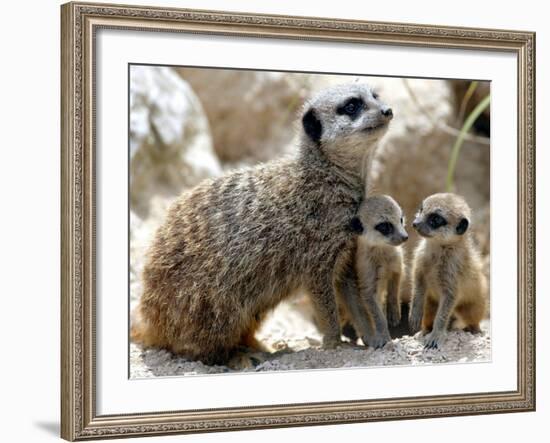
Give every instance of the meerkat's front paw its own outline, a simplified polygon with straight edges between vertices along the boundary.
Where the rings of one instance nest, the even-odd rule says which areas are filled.
[[[427,349],[436,349],[441,348],[441,346],[443,342],[444,336],[441,334],[437,333],[433,331],[425,336],[425,344],[424,348]]]
[[[387,343],[391,341],[391,338],[388,332],[380,334],[377,334],[371,337],[365,338],[363,338],[363,341],[370,347],[374,349],[380,349],[384,347]]]
[[[416,310],[411,310],[408,321],[409,325],[409,328],[412,334],[414,334],[420,330],[421,326],[422,317],[422,313],[418,313],[414,311]]]
[[[340,337],[336,337],[324,336],[323,341],[322,348],[326,350],[336,349],[338,347],[342,344]]]

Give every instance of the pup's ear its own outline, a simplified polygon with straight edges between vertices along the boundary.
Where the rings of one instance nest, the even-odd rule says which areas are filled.
[[[351,232],[358,234],[362,234],[364,232],[364,228],[360,220],[357,216],[354,216],[350,221],[350,228]]]
[[[466,218],[462,218],[456,228],[456,232],[458,235],[462,235],[465,233],[469,226],[469,222]]]
[[[303,115],[302,122],[305,133],[316,143],[320,142],[322,131],[322,126],[321,122],[317,117],[314,111],[312,107]]]

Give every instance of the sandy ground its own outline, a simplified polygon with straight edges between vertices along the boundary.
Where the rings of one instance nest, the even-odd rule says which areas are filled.
[[[322,337],[312,319],[312,308],[306,297],[298,295],[295,299],[280,304],[266,319],[256,337],[273,352],[267,353],[243,354],[242,362],[249,364],[238,371],[286,371],[291,370],[353,367],[388,366],[490,361],[491,354],[490,323],[488,319],[482,323],[482,334],[474,335],[460,331],[450,331],[441,350],[424,350],[423,338],[417,334],[414,338],[402,333],[392,334],[396,338],[382,349],[374,350],[361,345],[354,345],[347,343],[335,350],[321,350]],[[152,349],[145,350],[132,343],[130,347],[130,378],[146,378],[164,376],[173,376],[227,373],[237,371],[225,366],[209,366],[174,355],[164,350]],[[131,216],[132,239],[131,243],[130,306],[131,312],[137,306],[141,289],[141,282],[138,277],[142,269],[144,252],[156,227],[155,220],[145,222],[137,217]]]
[[[298,301],[281,304],[266,321],[257,335],[261,342],[269,346],[275,352],[267,353],[243,354],[243,361],[254,363],[237,372],[282,371],[308,369],[411,365],[442,363],[483,362],[491,360],[490,322],[486,319],[482,324],[482,334],[474,335],[461,331],[450,331],[442,348],[438,350],[424,350],[423,337],[419,334],[396,338],[382,349],[374,350],[361,345],[346,343],[336,350],[321,350],[320,346],[322,338],[312,320],[306,307]],[[173,376],[228,373],[237,371],[226,366],[209,366],[174,355],[166,351],[153,349],[144,350],[135,344],[131,344],[130,357],[130,372],[132,378],[147,378],[161,376]]]

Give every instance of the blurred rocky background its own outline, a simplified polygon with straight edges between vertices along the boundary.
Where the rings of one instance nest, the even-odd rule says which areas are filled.
[[[320,89],[333,84],[352,81],[366,81],[375,87],[381,98],[393,108],[395,117],[386,136],[376,152],[369,180],[370,193],[389,193],[401,204],[410,222],[421,200],[432,193],[445,191],[451,151],[466,118],[489,92],[489,83],[462,81],[340,76],[234,70],[132,66],[130,76],[130,257],[131,309],[135,307],[140,294],[139,276],[145,251],[169,204],[182,192],[194,186],[204,179],[222,174],[227,170],[266,161],[282,155],[292,155],[296,150],[296,136],[301,108],[306,99]],[[490,245],[489,225],[490,215],[490,151],[489,147],[490,113],[487,108],[475,121],[460,150],[452,183],[453,191],[465,196],[475,213],[472,228],[488,274]],[[295,299],[276,309],[259,333],[259,338],[276,350],[306,350],[319,344],[320,337],[312,319],[307,296],[298,295]],[[134,374],[142,376],[159,364],[150,351],[144,352],[132,344],[131,360]],[[418,239],[412,229],[407,229],[411,237],[405,246],[408,258]],[[406,301],[410,298],[410,284],[404,283],[401,298]],[[158,354],[167,367],[179,366],[163,354]],[[471,358],[457,354],[456,359]],[[402,363],[413,361],[407,357]]]

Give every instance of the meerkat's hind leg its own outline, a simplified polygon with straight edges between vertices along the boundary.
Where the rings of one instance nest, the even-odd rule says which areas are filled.
[[[355,272],[354,266],[348,266],[341,281],[337,282],[335,286],[346,313],[350,318],[351,323],[346,323],[342,330],[343,335],[349,338],[354,342],[361,336],[366,345],[365,338],[373,335],[373,330],[366,310],[360,297],[359,290],[357,284],[357,276]]]
[[[262,320],[265,318],[265,314],[260,315],[256,315],[251,321],[246,331],[242,334],[239,346],[234,351],[229,359],[227,366],[235,370],[251,369],[266,361],[271,353],[271,349],[266,345],[257,339],[256,332],[259,328]]]
[[[453,314],[454,315],[451,315],[447,329],[449,331],[460,328],[460,322],[458,318]]]
[[[465,325],[464,331],[469,332],[473,334],[478,334],[482,332],[480,326],[480,324],[484,316],[485,312],[485,307],[484,303],[480,302],[468,302],[460,304],[458,307],[457,305],[456,311],[458,315],[461,319]]]

